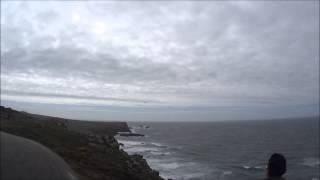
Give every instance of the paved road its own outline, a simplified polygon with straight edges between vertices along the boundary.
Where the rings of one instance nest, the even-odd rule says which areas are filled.
[[[1,164],[0,169],[1,167],[0,178],[2,180],[77,180],[75,175],[65,161],[56,154],[47,148],[40,144],[34,141],[2,132],[0,132],[1,142],[0,160]]]

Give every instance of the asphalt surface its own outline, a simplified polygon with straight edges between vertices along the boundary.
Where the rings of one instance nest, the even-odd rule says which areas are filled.
[[[1,170],[0,175],[0,180],[76,180],[78,179],[75,174],[64,160],[52,151],[44,146],[34,141],[2,132],[0,132],[1,143],[0,160],[1,164],[0,165]]]

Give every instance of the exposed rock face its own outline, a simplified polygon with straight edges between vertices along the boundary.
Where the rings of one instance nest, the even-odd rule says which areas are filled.
[[[138,177],[144,179],[142,178],[146,177],[150,179],[152,179],[154,177],[158,177],[159,180],[163,178],[161,178],[159,176],[159,172],[151,169],[144,158],[140,155],[130,155],[131,161],[127,164],[132,167],[132,170],[138,170],[137,174],[141,173],[140,177]]]
[[[9,108],[5,108],[1,106],[1,122],[0,130],[19,136],[25,137],[36,141],[50,148],[63,158],[78,175],[81,180],[163,180],[157,171],[152,170],[148,165],[145,159],[139,155],[129,155],[119,148],[119,144],[113,136],[115,135],[117,130],[125,131],[129,129],[126,123],[122,122],[80,122],[78,125],[78,121],[52,117],[36,115],[23,112],[16,111]]]
[[[119,149],[119,144],[114,137],[114,136],[107,135],[103,136],[95,134],[89,133],[87,134],[88,142],[89,144],[94,145],[103,145],[107,147],[112,148]]]
[[[138,177],[135,178],[142,179],[148,179],[152,180],[154,179],[161,180],[163,179],[159,176],[159,172],[151,169],[147,163],[147,162],[143,157],[143,156],[135,154],[136,155],[129,155],[124,151],[121,149],[119,149],[120,145],[119,144],[113,136],[109,136],[109,135],[102,136],[95,134],[90,133],[87,135],[88,139],[88,143],[92,146],[98,147],[105,151],[120,151],[120,152],[123,156],[127,158],[125,162],[126,162],[126,166],[129,173],[134,175]]]
[[[119,149],[120,145],[119,144],[114,137],[115,136],[110,136],[106,135],[105,137],[104,135],[104,139],[106,143],[107,144],[112,148],[114,148]]]

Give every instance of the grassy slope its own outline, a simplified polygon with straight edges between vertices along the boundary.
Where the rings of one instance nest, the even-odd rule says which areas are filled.
[[[100,180],[104,179],[121,180],[146,180],[161,179],[156,172],[151,170],[144,160],[138,156],[130,156],[117,148],[106,145],[89,145],[88,139],[86,133],[91,132],[98,134],[106,134],[113,135],[118,130],[122,131],[128,128],[125,123],[125,125],[114,122],[105,124],[97,123],[82,122],[78,124],[76,123],[80,121],[72,121],[64,119],[30,114],[22,112],[15,111],[7,108],[1,107],[1,130],[12,134],[28,138],[36,141],[50,148],[66,160],[74,171],[78,174],[81,179]]]

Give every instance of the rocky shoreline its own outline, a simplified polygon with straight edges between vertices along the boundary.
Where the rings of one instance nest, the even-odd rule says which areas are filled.
[[[52,117],[32,114],[16,111],[12,109],[1,106],[1,122],[0,130],[12,134],[34,140],[46,146],[55,152],[63,158],[77,174],[80,180],[155,180],[164,180],[160,177],[158,172],[150,168],[145,159],[140,155],[130,155],[121,149],[120,145],[114,137],[119,132],[130,132],[129,128],[125,122],[97,122],[81,121]]]

